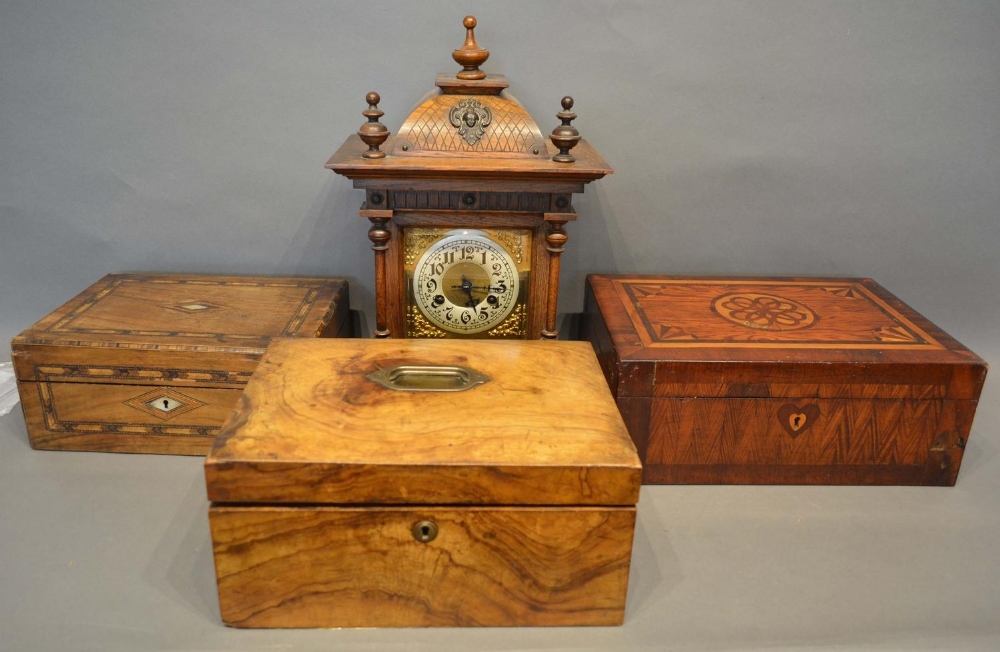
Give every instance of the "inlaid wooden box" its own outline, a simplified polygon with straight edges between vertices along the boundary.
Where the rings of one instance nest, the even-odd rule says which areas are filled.
[[[282,340],[272,344],[205,462],[210,520],[222,617],[226,624],[239,627],[337,627],[615,625],[623,619],[642,466],[589,345],[584,342],[356,340]]]
[[[954,485],[987,369],[985,362],[870,279],[775,278],[771,279],[591,275],[588,279],[583,333],[596,349],[607,380],[644,462],[645,483],[836,484]]]
[[[110,274],[14,338],[11,347],[21,401],[31,445],[37,449],[186,454],[206,454],[271,339],[283,337],[351,336],[347,282],[336,279],[237,277],[189,275]]]

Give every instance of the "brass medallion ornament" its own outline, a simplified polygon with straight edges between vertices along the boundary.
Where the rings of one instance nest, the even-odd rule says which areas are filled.
[[[468,144],[473,145],[479,142],[483,135],[487,126],[491,124],[492,116],[489,108],[483,106],[478,100],[470,98],[459,102],[449,111],[449,118],[452,125],[458,129],[458,133]]]

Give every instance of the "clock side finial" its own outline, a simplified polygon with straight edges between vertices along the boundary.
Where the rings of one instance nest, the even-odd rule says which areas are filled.
[[[571,163],[576,160],[569,152],[581,139],[579,131],[570,124],[577,116],[572,110],[574,103],[573,97],[565,96],[561,101],[562,111],[555,116],[563,122],[553,130],[550,136],[550,140],[561,151],[552,157],[553,162]]]
[[[370,159],[384,158],[387,154],[378,148],[388,137],[390,133],[386,126],[378,120],[385,114],[377,106],[381,99],[378,93],[373,91],[366,94],[366,101],[369,107],[361,113],[369,119],[357,132],[362,141],[369,146],[368,150],[362,153],[362,157]]]
[[[452,56],[455,61],[463,66],[463,70],[456,74],[457,79],[470,80],[480,80],[486,78],[486,73],[478,68],[489,58],[489,51],[479,46],[475,40],[474,29],[477,25],[475,16],[469,15],[464,18],[463,24],[466,28],[466,38],[462,47],[453,51]]]

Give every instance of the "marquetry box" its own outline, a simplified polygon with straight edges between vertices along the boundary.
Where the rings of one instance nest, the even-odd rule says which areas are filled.
[[[210,521],[222,618],[235,627],[345,627],[615,625],[623,620],[641,470],[639,458],[616,408],[591,347],[585,342],[354,339],[350,340],[283,340],[272,344],[205,462]]]
[[[187,454],[206,454],[271,339],[279,337],[351,336],[347,282],[335,279],[238,277],[188,275],[110,274],[14,338],[11,348],[30,444],[37,449]]]
[[[588,279],[583,333],[596,350],[619,407],[644,462],[644,482],[659,483],[954,485],[986,373],[985,362],[870,279],[785,278],[781,279],[592,275]]]

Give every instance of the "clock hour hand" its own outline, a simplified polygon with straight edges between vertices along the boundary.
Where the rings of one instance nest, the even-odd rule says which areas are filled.
[[[474,308],[479,302],[472,296],[473,283],[464,276],[462,276],[462,283],[458,286],[451,286],[455,289],[460,289],[467,295],[468,299],[465,306]]]

